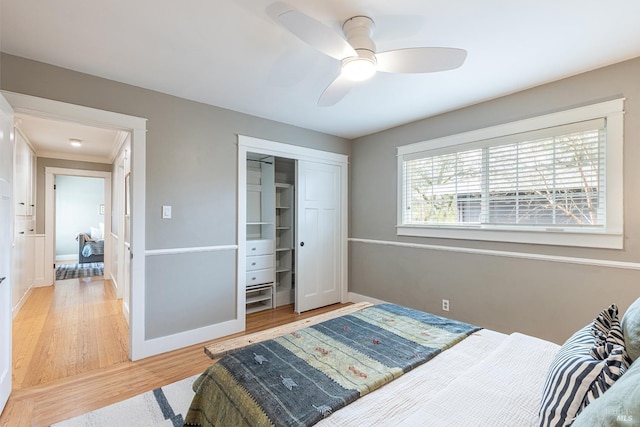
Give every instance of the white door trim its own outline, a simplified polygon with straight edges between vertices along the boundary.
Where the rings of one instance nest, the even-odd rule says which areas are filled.
[[[340,274],[342,283],[341,300],[344,303],[348,301],[348,261],[347,257],[348,251],[348,156],[341,154],[303,147],[246,136],[238,135],[238,190],[237,233],[238,249],[237,272],[237,312],[239,317],[243,322],[246,309],[246,295],[245,291],[246,285],[246,210],[246,159],[249,152],[297,160],[304,160],[340,166],[341,214],[340,218],[342,234],[341,239],[342,263],[342,270]]]
[[[145,237],[146,195],[145,197],[146,179],[146,119],[138,117],[31,96],[5,91],[0,91],[15,111],[36,116],[79,123],[87,125],[121,130],[131,132],[131,213],[132,217],[131,232],[131,248],[132,254],[140,254],[132,259],[131,285],[131,310],[129,346],[129,356],[131,360],[137,360],[153,354],[153,348],[145,341],[145,260],[144,255],[146,242]]]

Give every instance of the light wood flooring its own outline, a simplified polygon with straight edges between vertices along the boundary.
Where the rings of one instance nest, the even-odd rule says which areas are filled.
[[[214,362],[203,352],[205,344],[263,330],[342,307],[347,304],[339,304],[296,315],[291,305],[247,315],[247,330],[243,333],[204,343],[134,362],[128,360],[128,328],[121,312],[121,301],[116,298],[111,283],[99,277],[58,281],[55,286],[34,289],[14,321],[13,334],[13,392],[0,418],[0,426],[46,426],[134,396],[144,392],[200,373]]]

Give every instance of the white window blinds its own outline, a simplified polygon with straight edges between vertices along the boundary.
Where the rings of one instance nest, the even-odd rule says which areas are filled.
[[[600,227],[606,224],[606,193],[605,189],[606,163],[606,120],[602,118],[526,132],[440,149],[405,154],[402,158],[402,223],[410,225],[491,226],[518,226],[551,228],[556,227]]]

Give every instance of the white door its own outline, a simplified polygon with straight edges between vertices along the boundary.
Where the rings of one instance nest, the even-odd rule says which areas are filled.
[[[340,302],[342,287],[342,266],[343,258],[342,249],[341,210],[341,166],[300,160],[297,163],[296,222],[296,296],[295,309],[297,313]]]
[[[11,391],[12,347],[11,283],[11,274],[10,270],[11,262],[11,251],[13,239],[12,232],[13,218],[12,205],[13,142],[11,137],[13,130],[13,110],[5,99],[0,94],[0,281],[0,409],[1,413],[9,397]]]

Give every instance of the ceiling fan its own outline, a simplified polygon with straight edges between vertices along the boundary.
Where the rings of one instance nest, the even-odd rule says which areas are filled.
[[[373,20],[367,16],[355,16],[346,20],[342,27],[345,38],[317,20],[297,10],[278,2],[279,11],[275,15],[277,21],[287,30],[320,52],[341,61],[341,70],[339,74],[322,93],[318,101],[318,106],[332,106],[339,102],[357,82],[371,78],[376,72],[397,73],[426,73],[450,70],[460,67],[465,61],[467,53],[464,49],[440,47],[416,47],[377,52],[375,44],[371,37],[375,26]]]

